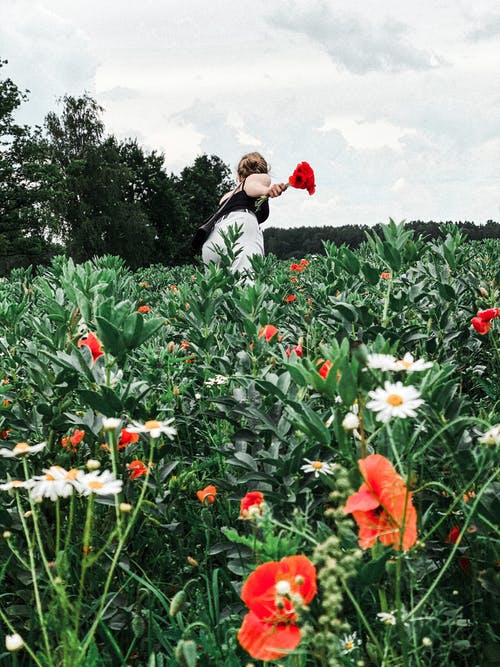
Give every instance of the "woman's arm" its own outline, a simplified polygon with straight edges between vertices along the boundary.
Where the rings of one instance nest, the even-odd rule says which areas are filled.
[[[262,197],[260,196],[275,197],[280,196],[287,186],[283,183],[275,184],[271,185],[271,179],[268,174],[252,174],[245,180],[245,192],[251,197]]]

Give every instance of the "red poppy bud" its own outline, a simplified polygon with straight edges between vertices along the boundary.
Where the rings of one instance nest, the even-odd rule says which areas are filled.
[[[484,335],[489,332],[491,326],[490,321],[486,321],[478,317],[474,317],[471,321],[473,327],[480,335]]]

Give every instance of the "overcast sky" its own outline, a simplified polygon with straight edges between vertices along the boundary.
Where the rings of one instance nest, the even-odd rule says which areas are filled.
[[[496,0],[368,0],[345,2],[334,0],[218,0],[210,3],[204,0],[0,0],[0,57],[10,61],[1,72],[32,93],[19,118],[28,123],[41,123],[48,110],[57,110],[57,97],[89,91],[105,109],[106,130],[120,138],[135,137],[143,147],[164,152],[167,171],[177,172],[201,153],[216,154],[233,168],[244,151],[260,150],[271,163],[274,180],[286,180],[297,163],[306,159],[316,172],[317,193],[311,197],[304,191],[288,190],[273,206],[268,226],[375,224],[389,219],[500,221],[500,3]]]

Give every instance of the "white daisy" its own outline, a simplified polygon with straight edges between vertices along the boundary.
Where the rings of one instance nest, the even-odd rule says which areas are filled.
[[[0,490],[5,491],[22,488],[30,488],[31,484],[31,480],[24,481],[20,480],[9,480],[11,481],[1,484],[0,485]]]
[[[306,458],[304,459],[308,464],[301,466],[301,470],[307,473],[313,473],[316,478],[321,474],[330,475],[334,473],[334,465],[327,462],[317,460],[313,461]]]
[[[415,410],[424,402],[420,397],[419,391],[414,386],[403,386],[402,382],[391,383],[386,381],[383,388],[378,388],[374,391],[369,391],[369,395],[372,400],[367,403],[366,407],[371,410],[378,413],[376,417],[377,421],[386,422],[393,417],[398,417],[403,418],[416,416]]]
[[[500,424],[497,424],[488,430],[478,438],[479,443],[487,445],[500,445]]]
[[[176,428],[170,425],[175,420],[171,418],[164,421],[150,420],[142,424],[138,422],[134,422],[130,425],[127,426],[127,430],[133,433],[147,433],[154,439],[158,439],[162,433],[172,440],[177,434]]]
[[[396,625],[396,618],[394,613],[392,612],[379,612],[378,614],[377,612],[377,617],[380,621],[386,625]]]
[[[74,492],[74,482],[79,471],[76,469],[67,470],[59,466],[52,466],[48,469],[43,471],[45,475],[36,476],[29,481],[31,485],[30,497],[34,500],[39,502],[43,498],[48,498],[54,502],[60,497],[68,497]]]
[[[399,370],[409,372],[417,372],[427,370],[433,366],[433,362],[427,362],[422,359],[414,360],[412,353],[406,353],[402,359],[396,361],[396,370]]]
[[[5,448],[0,448],[0,455],[7,458],[22,457],[31,454],[37,453],[41,451],[45,448],[47,443],[43,442],[36,445],[30,445],[25,442],[21,442],[16,444],[12,450]]]
[[[346,430],[351,430],[359,428],[359,417],[353,412],[348,412],[344,418],[342,422],[342,427]]]
[[[75,486],[82,495],[88,495],[92,493],[99,495],[116,495],[120,493],[122,489],[122,480],[117,480],[112,471],[106,470],[101,472],[91,472],[86,474],[82,471],[78,472],[75,482]]]
[[[349,635],[344,635],[341,641],[342,646],[343,650],[341,651],[344,656],[350,653],[360,646],[362,642],[357,636],[357,632],[354,632]]]
[[[380,370],[385,371],[392,371],[397,370],[396,360],[393,355],[377,353],[367,354],[367,366],[372,369]]]
[[[207,386],[222,385],[227,383],[229,379],[228,377],[220,374],[219,374],[214,377],[215,378],[209,378],[203,383]]]

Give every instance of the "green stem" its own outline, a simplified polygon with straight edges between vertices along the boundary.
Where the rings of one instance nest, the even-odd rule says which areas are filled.
[[[457,550],[460,545],[462,538],[472,518],[482,496],[489,485],[498,475],[498,470],[495,469],[478,493],[471,508],[470,512],[466,519],[458,536],[457,540],[443,566],[433,581],[425,595],[420,600],[417,604],[408,614],[406,618],[408,619],[414,615],[424,604],[430,596],[446,572],[454,557]]]
[[[392,271],[390,277],[388,280],[387,289],[384,302],[384,307],[382,315],[382,321],[381,323],[382,327],[386,327],[388,322],[388,317],[389,299],[391,291],[393,279],[392,276]]]
[[[34,554],[34,549],[35,539],[31,537],[21,505],[18,494],[16,494],[17,503],[19,516],[22,524],[28,547],[29,563],[29,569],[32,579],[36,608],[44,643],[48,661],[50,666],[54,666],[51,655],[51,649],[46,624],[41,601],[37,578],[36,566]]]
[[[83,596],[86,572],[89,566],[89,554],[91,535],[93,512],[94,495],[90,494],[88,497],[87,511],[83,535],[82,548],[83,553],[81,567],[78,595],[75,610],[75,635],[78,636],[78,634]]]
[[[56,505],[55,509],[56,515],[56,527],[55,550],[55,558],[57,558],[59,552],[60,544],[61,521],[60,523],[60,502],[58,497],[56,501]]]
[[[352,603],[355,608],[358,615],[366,629],[380,656],[383,656],[383,652],[377,638],[374,633],[361,608],[358,602],[351,591],[344,579],[341,579],[342,586],[344,590],[347,594]]]
[[[139,498],[128,523],[118,542],[109,570],[107,578],[104,585],[99,607],[96,613],[95,618],[81,646],[82,655],[84,655],[94,635],[99,624],[106,604],[106,600],[116,567],[126,540],[134,525],[142,505],[147,488],[155,446],[153,438],[150,438],[150,452],[148,461],[147,470]]]

